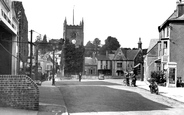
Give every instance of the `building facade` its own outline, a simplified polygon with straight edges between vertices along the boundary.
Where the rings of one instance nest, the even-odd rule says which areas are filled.
[[[15,7],[15,11],[19,24],[18,40],[19,43],[18,44],[19,51],[18,52],[18,65],[19,73],[22,74],[20,73],[25,73],[26,69],[25,71],[27,61],[28,59],[28,22],[25,12],[22,2],[18,1],[13,1],[14,7]]]
[[[160,40],[156,39],[151,39],[150,42],[149,47],[147,51],[147,54],[145,55],[144,62],[144,74],[145,78],[144,76],[144,81],[148,80],[151,76],[151,72],[154,71],[160,71],[160,69],[161,69],[159,64],[160,64],[158,60],[158,41]]]
[[[167,77],[166,79],[167,83],[167,86],[171,86],[176,87],[177,77],[181,77],[183,81],[184,79],[184,70],[183,72],[184,64],[184,53],[182,53],[184,48],[184,38],[183,40],[184,32],[184,2],[182,1],[178,1],[177,4],[177,8],[174,12],[163,24],[158,27],[159,35],[158,51],[158,59],[160,62],[160,67],[161,71],[165,71],[164,72]]]
[[[18,22],[14,8],[16,8],[11,0],[0,0],[0,42],[0,63],[0,74],[13,74],[13,75],[17,74],[17,65],[18,49],[17,40],[18,26]]]
[[[84,74],[87,76],[96,76],[98,74],[97,69],[97,59],[95,58],[89,57],[85,57],[85,66],[84,70],[85,70]]]

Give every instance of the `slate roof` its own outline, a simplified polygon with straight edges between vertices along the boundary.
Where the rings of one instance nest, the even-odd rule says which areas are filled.
[[[97,61],[94,59],[90,57],[85,57],[85,65],[97,65]]]
[[[109,59],[112,60],[113,60],[113,59],[115,55],[116,54],[107,54],[109,55]]]
[[[140,50],[127,50],[127,56],[126,54],[127,58],[126,56],[127,60],[134,60],[136,56]]]
[[[125,56],[126,60],[134,60],[137,55],[138,54],[140,50],[139,49],[135,50],[133,50],[129,49],[121,48],[122,51],[124,56]],[[102,59],[103,61],[110,60],[114,60],[114,56],[115,57],[117,53],[113,54],[108,54],[108,56],[104,55],[97,55],[97,60],[101,61]],[[147,51],[147,50],[148,49],[144,50]]]
[[[159,31],[163,28],[164,28],[166,24],[170,21],[179,21],[183,20],[184,22],[184,14],[178,17],[178,14],[176,13],[178,13],[176,9],[173,14],[172,12],[172,15],[160,26],[159,27],[160,30]]]
[[[105,60],[103,61],[107,60],[110,60],[109,57],[108,57],[105,55],[97,55],[97,60]]]

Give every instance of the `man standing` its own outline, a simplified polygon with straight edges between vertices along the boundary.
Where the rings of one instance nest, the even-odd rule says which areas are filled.
[[[129,86],[129,72],[125,71],[126,83],[127,86]]]
[[[79,74],[79,82],[81,82],[82,76],[81,71]]]

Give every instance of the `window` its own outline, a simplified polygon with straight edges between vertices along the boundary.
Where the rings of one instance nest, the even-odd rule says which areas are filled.
[[[162,38],[168,38],[170,35],[170,29],[168,25],[167,27],[165,27],[162,31]]]
[[[103,61],[101,61],[101,68],[100,69],[104,68],[102,67],[103,65]]]
[[[170,35],[170,30],[169,26],[167,27],[166,28],[166,37],[169,37]]]
[[[117,63],[117,68],[122,68],[122,63]]]
[[[163,28],[162,33],[162,38],[166,37],[165,36],[165,30]]]
[[[167,50],[168,46],[167,41],[164,41],[163,46],[163,55],[167,55]]]
[[[106,59],[106,69],[108,69],[108,61]]]

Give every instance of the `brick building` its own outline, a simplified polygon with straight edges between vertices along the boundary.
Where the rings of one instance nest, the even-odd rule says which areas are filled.
[[[18,1],[13,1],[14,6],[16,15],[19,23],[19,33],[18,37],[19,45],[18,43],[19,50],[18,57],[19,55],[18,59],[19,57],[18,67],[21,74],[21,72],[25,73],[26,61],[27,63],[28,57],[28,22],[25,12],[22,2]]]

